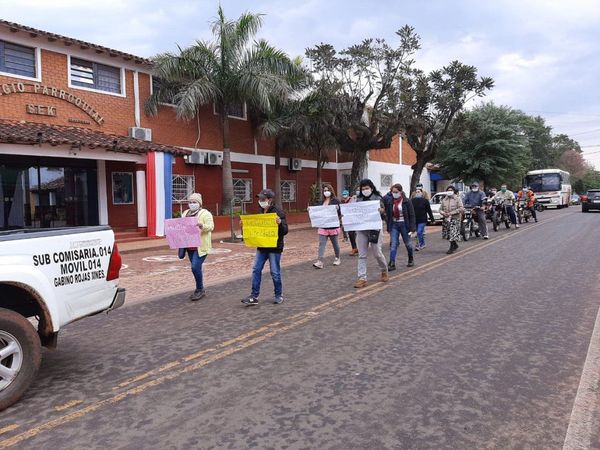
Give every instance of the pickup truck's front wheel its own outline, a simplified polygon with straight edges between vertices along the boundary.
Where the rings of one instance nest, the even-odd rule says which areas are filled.
[[[18,401],[31,384],[36,375],[41,363],[41,344],[38,334],[30,322],[20,314],[0,307],[0,412]]]

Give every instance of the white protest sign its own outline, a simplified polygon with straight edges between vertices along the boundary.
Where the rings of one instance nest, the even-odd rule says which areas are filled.
[[[379,212],[380,204],[380,200],[375,200],[373,201],[367,201],[342,204],[341,207],[342,219],[345,232],[346,231],[382,230],[382,220]]]
[[[324,206],[314,206],[309,208],[308,210],[311,222],[311,226],[314,228],[335,228],[340,226],[339,218],[338,213],[338,207],[335,205],[326,205]]]

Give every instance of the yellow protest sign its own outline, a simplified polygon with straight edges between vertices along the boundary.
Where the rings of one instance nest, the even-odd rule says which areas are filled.
[[[249,247],[258,247],[273,248],[277,246],[278,234],[278,225],[276,221],[277,215],[276,213],[264,214],[244,215],[240,216],[242,221],[244,244]]]

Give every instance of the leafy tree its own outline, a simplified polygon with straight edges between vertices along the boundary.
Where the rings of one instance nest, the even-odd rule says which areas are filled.
[[[553,140],[551,132],[552,128],[545,123],[545,119],[539,116],[534,117],[523,114],[522,119],[523,120],[522,127],[528,139],[532,154],[532,159],[529,170],[556,168],[560,157],[560,145],[553,146]]]
[[[499,185],[505,182],[509,184],[518,184],[527,171],[530,161],[530,149],[522,128],[523,114],[508,107],[487,103],[479,106],[470,111],[459,113],[451,124],[434,161],[441,166],[441,172],[450,179],[458,179],[466,182],[483,181],[486,186]]]
[[[412,193],[420,180],[422,172],[426,164],[434,160],[441,143],[445,137],[454,118],[467,102],[476,97],[482,97],[494,86],[493,78],[485,77],[478,78],[477,69],[473,66],[466,65],[458,61],[454,61],[441,69],[433,71],[427,75],[419,70],[413,70],[411,75],[402,79],[399,84],[401,108],[400,115],[400,127],[408,142],[416,153],[416,162],[412,167],[413,171],[410,188]]]
[[[274,99],[286,99],[292,89],[288,79],[294,78],[300,69],[284,52],[273,47],[264,40],[251,41],[262,25],[262,14],[243,13],[236,21],[226,19],[223,10],[219,5],[216,19],[212,23],[213,40],[209,42],[199,41],[187,48],[179,48],[178,52],[160,54],[154,58],[153,74],[165,83],[165,88],[158,89],[146,102],[146,111],[151,114],[157,114],[160,102],[168,99],[176,105],[177,117],[184,119],[196,118],[202,105],[214,104],[220,115],[223,143],[223,169],[222,204],[225,213],[229,212],[233,193],[233,181],[231,168],[229,115],[231,104],[245,102],[248,107],[268,112],[272,109]]]
[[[585,175],[588,168],[586,162],[581,153],[574,150],[567,150],[560,156],[559,160],[558,167],[570,173],[572,177],[579,178]]]
[[[333,113],[330,126],[341,151],[351,153],[353,158],[351,181],[352,185],[356,184],[363,174],[366,164],[367,151],[389,148],[394,135],[398,134],[400,123],[400,110],[399,106],[400,86],[399,80],[408,73],[413,62],[411,57],[420,47],[420,39],[411,26],[405,26],[396,32],[399,42],[394,48],[383,39],[367,39],[358,44],[349,47],[339,52],[330,44],[321,44],[306,50],[306,56],[310,61],[317,90],[322,93],[327,103],[327,109]]]
[[[573,191],[578,193],[583,194],[589,189],[600,189],[600,171],[594,169],[592,165],[588,163],[586,166],[586,171],[580,177],[576,177],[572,183],[572,187]]]

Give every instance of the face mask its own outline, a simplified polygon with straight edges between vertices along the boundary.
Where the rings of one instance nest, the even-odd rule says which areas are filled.
[[[372,193],[372,190],[370,189],[363,189],[362,191],[362,195],[366,197],[370,197]]]
[[[324,191],[323,195],[327,198],[329,198],[330,197],[332,193],[329,191]]]
[[[476,192],[480,189],[477,187],[472,187],[471,190],[472,192]]]
[[[356,191],[355,192],[356,197],[357,196],[360,195],[360,191],[358,190]]]
[[[394,199],[398,199],[402,196],[401,195],[398,191],[398,193],[394,193],[393,191],[392,195]]]
[[[419,198],[423,197],[423,194],[419,192],[418,191],[415,195],[415,197]]]
[[[189,203],[189,209],[192,211],[197,211],[200,207],[199,203]]]
[[[505,193],[507,190],[507,188],[501,188],[501,192]]]
[[[343,198],[345,199],[349,197],[348,196],[347,194],[343,194]]]
[[[265,209],[269,207],[269,201],[265,200],[264,201],[260,201],[258,202],[261,208]]]
[[[455,196],[454,195],[454,191],[447,191],[447,195],[451,197]]]
[[[493,195],[494,195],[498,192],[496,190],[492,190],[491,193]]]

